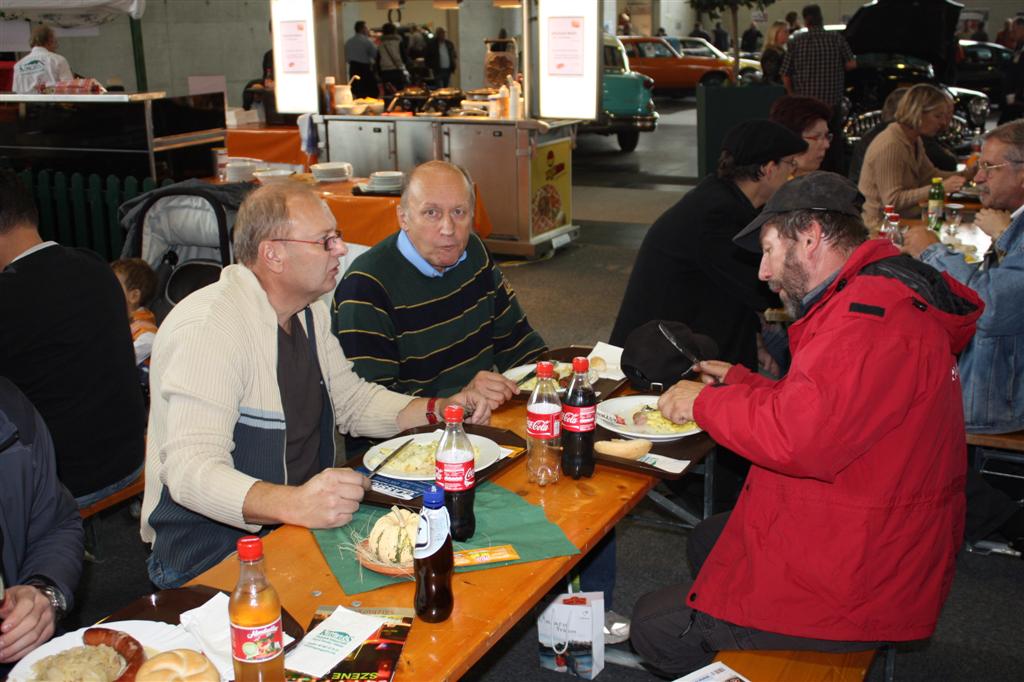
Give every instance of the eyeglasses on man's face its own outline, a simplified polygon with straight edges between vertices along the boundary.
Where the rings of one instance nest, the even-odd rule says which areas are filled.
[[[1011,165],[1014,165],[1020,163],[1015,161],[1006,161],[1001,163],[995,164],[983,160],[978,163],[979,170],[988,173],[996,169]]]
[[[340,232],[330,235],[317,240],[305,240],[289,238],[277,238],[269,240],[276,242],[289,242],[320,245],[326,251],[332,251],[340,246],[343,238]]]

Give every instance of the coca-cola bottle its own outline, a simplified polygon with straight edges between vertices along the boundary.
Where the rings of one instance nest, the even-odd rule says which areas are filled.
[[[563,472],[574,479],[592,476],[594,469],[593,445],[596,413],[596,395],[589,381],[589,360],[585,357],[576,357],[572,360],[574,375],[567,389],[562,408],[562,455],[561,462]]]
[[[444,409],[445,430],[439,442],[436,454],[435,481],[445,494],[445,504],[450,516],[452,538],[461,541],[469,540],[475,533],[474,499],[475,495],[475,472],[473,448],[462,426],[463,414],[463,406],[452,404]]]
[[[416,615],[426,622],[435,623],[447,620],[453,609],[453,594],[451,586],[454,563],[449,513],[445,507],[445,493],[438,486],[432,485],[424,494],[414,550],[414,561],[415,587],[414,606]]]
[[[545,361],[537,362],[537,382],[527,404],[527,467],[529,480],[543,486],[555,482],[559,479],[561,402],[558,395],[557,385],[553,377],[554,371],[553,363]]]

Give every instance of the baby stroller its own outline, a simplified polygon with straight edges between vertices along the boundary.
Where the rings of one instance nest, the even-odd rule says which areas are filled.
[[[190,180],[150,191],[132,199],[120,207],[120,222],[128,233],[121,257],[141,257],[155,270],[158,280],[157,292],[149,305],[159,324],[174,306],[189,294],[218,280],[222,268],[232,263],[231,233],[238,208],[244,198],[254,187],[248,183],[231,183],[217,186],[195,180]]]

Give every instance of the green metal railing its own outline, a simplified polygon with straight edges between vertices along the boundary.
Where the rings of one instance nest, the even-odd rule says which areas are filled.
[[[133,176],[122,178],[112,175],[107,176],[105,180],[95,173],[85,176],[79,173],[68,175],[62,172],[41,171],[35,174],[30,170],[19,172],[19,177],[35,198],[39,213],[39,228],[42,239],[55,241],[66,246],[74,246],[92,249],[108,260],[114,260],[120,256],[125,236],[125,232],[118,221],[118,208],[123,202],[157,187],[156,183],[148,176],[141,183]],[[160,186],[174,184],[168,178]]]

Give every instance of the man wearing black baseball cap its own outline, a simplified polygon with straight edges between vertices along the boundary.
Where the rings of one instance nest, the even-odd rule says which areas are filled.
[[[741,366],[717,361],[701,362],[704,383],[680,381],[659,399],[659,410],[676,423],[692,418],[719,443],[751,461],[750,472],[734,511],[702,521],[691,534],[687,550],[696,576],[692,585],[670,586],[641,597],[633,612],[631,641],[651,667],[675,677],[705,665],[722,649],[791,649],[851,651],[931,636],[949,590],[964,526],[965,433],[956,357],[973,333],[983,305],[975,293],[957,281],[903,255],[887,240],[869,240],[860,215],[861,196],[848,178],[817,171],[786,184],[735,239],[741,247],[762,252],[759,277],[779,292],[796,319],[789,331],[793,362],[787,375],[773,382]]]
[[[722,359],[757,369],[756,336],[760,328],[756,312],[778,305],[778,300],[757,278],[757,258],[736,247],[731,238],[757,216],[759,208],[786,182],[795,167],[794,157],[808,148],[804,139],[780,125],[766,120],[751,120],[739,124],[726,133],[716,173],[705,178],[650,227],[637,256],[610,340],[621,347],[629,333],[649,321],[662,319],[685,323],[696,333],[708,335],[717,343]]]

